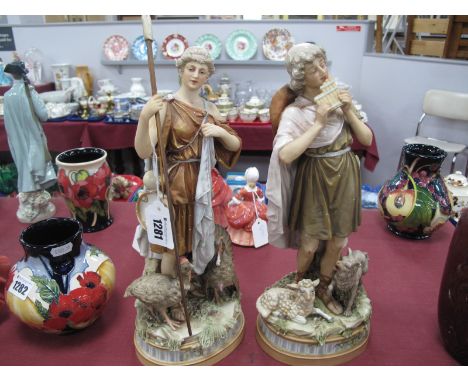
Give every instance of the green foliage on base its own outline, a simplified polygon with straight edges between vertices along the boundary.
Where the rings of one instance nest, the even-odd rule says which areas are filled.
[[[200,297],[195,297],[191,296],[187,301],[187,307],[190,317],[192,329],[194,336],[197,340],[200,351],[208,348],[223,340],[228,334],[230,330],[236,325],[241,308],[239,299],[235,293],[232,297],[225,297],[220,305]],[[172,330],[168,326],[158,312],[155,318],[148,310],[145,305],[138,301],[136,303],[137,312],[136,327],[137,334],[148,342],[153,343],[172,351],[176,351],[180,350],[184,340],[180,333]],[[225,307],[230,303],[235,303],[233,315],[225,311]],[[182,323],[180,328],[185,328],[186,323]]]

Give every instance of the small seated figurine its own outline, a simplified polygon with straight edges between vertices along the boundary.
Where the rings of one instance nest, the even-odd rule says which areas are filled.
[[[50,194],[45,190],[56,182],[56,174],[51,161],[51,157],[47,147],[47,140],[40,121],[46,121],[48,117],[47,110],[44,103],[32,86],[30,86],[26,75],[28,71],[22,61],[16,61],[6,65],[4,72],[12,75],[14,79],[12,88],[4,94],[4,118],[9,147],[18,172],[19,207],[17,213],[18,220],[23,223],[32,223],[49,218],[55,214],[55,207],[50,201]]]
[[[245,175],[247,183],[232,199],[227,209],[228,231],[233,243],[244,246],[254,246],[252,227],[257,218],[267,221],[267,207],[264,201],[264,196],[262,191],[256,184],[259,178],[258,168],[251,167],[246,170]]]

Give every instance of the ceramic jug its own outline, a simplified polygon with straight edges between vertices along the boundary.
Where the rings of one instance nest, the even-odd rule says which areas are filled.
[[[22,321],[31,327],[50,333],[62,334],[85,328],[93,323],[101,314],[109,298],[115,283],[115,269],[111,260],[100,249],[82,242],[82,231],[80,223],[76,220],[68,218],[51,218],[31,225],[21,233],[20,240],[26,256],[11,268],[6,284],[6,302],[10,310]]]
[[[403,159],[400,168],[395,176],[384,184],[378,195],[379,209],[388,224],[390,231],[399,236],[414,239],[424,239],[430,237],[433,231],[438,228],[448,220],[452,213],[452,203],[446,186],[440,174],[440,167],[448,153],[434,146],[419,144],[408,144],[403,147]]]
[[[98,148],[90,148],[88,147],[69,150],[61,153],[56,157],[56,163],[59,169],[58,174],[58,181],[59,189],[73,217],[80,221],[83,226],[84,232],[93,232],[101,230],[111,225],[113,220],[110,214],[109,205],[109,197],[111,177],[111,171],[106,161],[107,154],[105,150]]]
[[[132,96],[137,97],[142,97],[146,96],[146,92],[144,87],[142,83],[142,78],[131,78],[132,84],[130,88],[130,92]]]

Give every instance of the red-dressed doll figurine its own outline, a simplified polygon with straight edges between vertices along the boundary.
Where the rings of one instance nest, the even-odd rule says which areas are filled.
[[[233,197],[227,209],[227,220],[229,224],[227,229],[233,243],[244,246],[254,246],[252,230],[252,226],[257,218],[267,221],[267,207],[264,201],[264,196],[262,191],[256,184],[259,178],[259,173],[257,167],[251,167],[246,170],[245,175],[247,184]]]
[[[211,171],[212,183],[212,205],[215,223],[216,224],[221,226],[224,228],[228,228],[228,222],[226,216],[226,212],[228,204],[232,197],[232,191],[217,170],[214,167]]]

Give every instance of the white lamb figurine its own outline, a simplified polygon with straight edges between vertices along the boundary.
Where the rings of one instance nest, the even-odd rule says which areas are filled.
[[[270,323],[282,319],[289,320],[301,324],[306,324],[308,315],[316,314],[326,319],[327,321],[332,322],[333,318],[314,306],[315,296],[315,288],[319,283],[318,279],[314,281],[307,279],[303,279],[297,283],[289,284],[284,288],[275,287],[266,291],[257,299],[256,306],[258,311],[264,319],[269,319]]]

